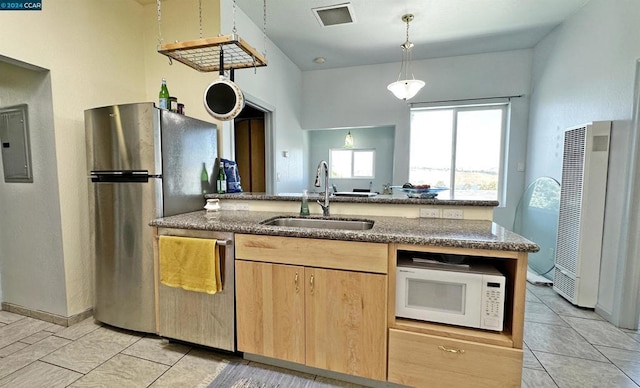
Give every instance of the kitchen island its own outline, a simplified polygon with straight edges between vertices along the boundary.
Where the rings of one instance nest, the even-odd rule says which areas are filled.
[[[444,196],[430,199],[410,198],[404,193],[397,193],[393,195],[377,195],[372,197],[342,196],[330,195],[330,215],[370,215],[393,216],[412,218],[422,217],[490,220],[493,220],[493,208],[499,205],[498,201],[473,199],[450,199]],[[296,212],[300,210],[301,193],[266,194],[262,193],[235,193],[231,194],[205,194],[206,199],[218,199],[223,209],[232,210],[271,211]],[[309,207],[312,214],[322,214],[322,211],[315,201],[323,199],[323,194],[309,193]],[[427,209],[427,214],[420,213]]]
[[[299,217],[297,212],[242,210],[223,206],[219,212],[198,211],[151,221],[156,233],[203,236],[210,232],[233,233],[235,253],[235,284],[238,350],[247,358],[300,370],[327,371],[331,376],[367,385],[377,380],[417,387],[462,386],[519,386],[521,378],[527,253],[539,250],[536,244],[486,219],[456,219],[403,217],[383,215],[340,214],[331,218],[374,221],[369,230],[324,229],[266,225],[262,222],[278,217]],[[396,269],[401,256],[408,253],[471,257],[490,263],[500,269],[507,280],[503,331],[492,331],[396,317]],[[466,210],[476,206],[491,208],[491,204],[455,202],[449,205]],[[261,199],[247,200],[267,206],[273,201]],[[404,206],[393,199],[389,199],[389,206]],[[299,207],[299,201],[284,199],[295,207]],[[218,197],[223,203],[233,201],[223,195]],[[352,197],[343,203],[354,205]],[[426,206],[425,202],[408,206]]]
[[[218,212],[199,211],[153,220],[151,226],[192,230],[218,231],[239,233],[278,236],[386,243],[397,243],[477,249],[487,249],[520,252],[535,252],[539,249],[536,244],[490,221],[482,220],[471,220],[377,216],[343,215],[332,217],[338,219],[367,219],[375,222],[371,229],[362,231],[271,226],[261,224],[263,221],[282,216],[296,217],[298,213],[260,211],[222,210]]]

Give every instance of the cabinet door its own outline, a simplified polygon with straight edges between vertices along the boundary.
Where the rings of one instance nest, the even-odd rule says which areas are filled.
[[[385,275],[363,273],[346,271],[305,268],[306,294],[306,365],[379,380],[386,380],[386,356],[387,352],[386,317],[387,284]]]
[[[304,267],[251,262],[236,260],[236,294],[237,334],[238,350],[304,364],[305,360],[304,347]]]

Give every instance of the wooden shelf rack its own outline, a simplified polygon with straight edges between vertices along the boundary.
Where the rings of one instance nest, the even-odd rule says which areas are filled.
[[[262,67],[267,65],[266,58],[236,34],[232,34],[211,38],[204,38],[195,40],[164,44],[159,47],[158,52],[184,64],[201,72],[216,72],[220,71],[220,50],[222,50],[224,55],[224,70]]]

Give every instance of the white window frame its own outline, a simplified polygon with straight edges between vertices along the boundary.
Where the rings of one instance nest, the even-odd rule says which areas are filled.
[[[496,200],[503,204],[505,200],[506,184],[506,177],[507,169],[505,165],[506,161],[506,156],[507,138],[509,130],[508,126],[511,106],[509,99],[497,98],[499,99],[492,99],[467,101],[435,103],[427,103],[413,104],[410,110],[412,114],[417,111],[432,110],[453,110],[452,135],[451,173],[450,177],[451,185],[451,198],[454,199],[455,193],[456,144],[457,126],[457,113],[463,111],[476,111],[492,109],[502,109],[502,128],[500,138],[500,148],[499,167]],[[410,119],[410,137],[413,130]],[[411,169],[411,157],[409,157],[409,169]]]
[[[352,149],[340,148],[331,148],[329,151],[329,161],[330,179],[375,179],[375,174],[376,150],[373,148],[356,148]],[[351,167],[350,176],[336,177],[332,175],[333,167],[333,151],[347,152],[351,152]],[[372,153],[372,165],[371,167],[372,175],[368,176],[354,175],[355,162],[355,155],[358,153]]]

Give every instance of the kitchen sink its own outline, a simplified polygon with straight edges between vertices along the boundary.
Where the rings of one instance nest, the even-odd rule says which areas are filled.
[[[276,217],[261,222],[262,225],[289,227],[313,228],[324,229],[358,230],[368,230],[372,228],[374,224],[374,221],[368,220],[346,219],[332,218],[308,218],[286,217]]]

